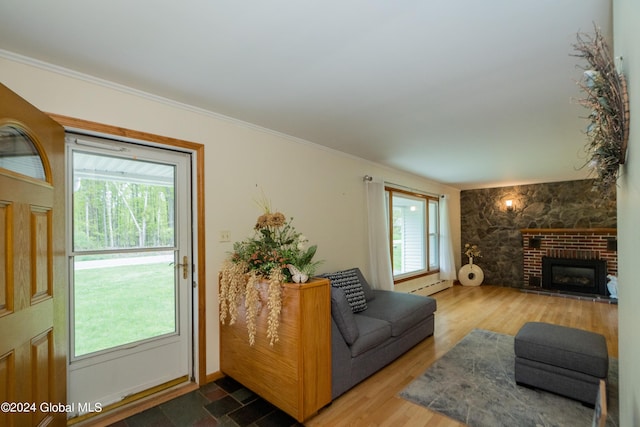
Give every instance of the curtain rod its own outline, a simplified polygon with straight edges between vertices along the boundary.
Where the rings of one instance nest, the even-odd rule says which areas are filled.
[[[385,183],[386,184],[406,190],[426,195],[436,197],[444,197],[444,195],[442,194],[433,193],[413,188],[398,184],[386,181],[384,181]],[[368,183],[373,181],[373,177],[369,175],[366,175],[363,177],[363,181]]]

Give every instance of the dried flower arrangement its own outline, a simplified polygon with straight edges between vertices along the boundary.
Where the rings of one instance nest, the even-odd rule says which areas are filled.
[[[465,243],[464,249],[465,249],[464,253],[469,259],[469,263],[472,263],[472,259],[474,258],[478,258],[482,256],[479,247],[475,244]]]
[[[308,246],[308,240],[291,225],[293,218],[287,220],[281,212],[271,212],[270,204],[264,200],[261,204],[265,212],[258,219],[254,228],[254,236],[243,241],[234,243],[234,250],[223,264],[220,276],[219,298],[220,302],[220,320],[223,325],[229,317],[229,324],[234,324],[237,318],[239,305],[244,297],[246,320],[250,345],[254,344],[257,331],[257,317],[263,303],[258,289],[261,282],[268,282],[266,307],[268,312],[267,323],[267,336],[273,346],[278,340],[278,332],[282,302],[282,283],[288,282],[303,283],[312,275],[321,261],[312,261],[317,249],[316,245]]]
[[[595,176],[593,189],[599,192],[606,198],[614,194],[619,170],[619,165],[624,163],[629,132],[629,106],[625,77],[617,71],[609,48],[603,36],[594,24],[595,35],[577,33],[577,42],[573,46],[577,53],[573,56],[584,58],[588,62],[588,66],[584,68],[583,79],[578,84],[586,97],[577,101],[591,112],[586,118],[588,122],[585,132],[589,141],[585,146],[587,161],[584,166],[589,167]]]

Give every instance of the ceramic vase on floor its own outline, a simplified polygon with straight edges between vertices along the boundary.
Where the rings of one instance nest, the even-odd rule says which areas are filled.
[[[480,286],[484,279],[484,273],[482,269],[477,265],[473,264],[473,257],[469,257],[469,263],[461,267],[458,273],[458,279],[462,285],[467,286]]]

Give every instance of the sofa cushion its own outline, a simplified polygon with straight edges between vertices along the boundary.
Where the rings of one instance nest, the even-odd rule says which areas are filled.
[[[392,291],[374,290],[375,298],[368,302],[368,308],[362,314],[389,322],[391,326],[391,332],[392,336],[398,336],[403,334],[407,330],[416,324],[432,315],[436,309],[436,300],[431,297]]]
[[[361,283],[360,279],[362,276],[357,268],[330,273],[324,274],[321,276],[327,278],[330,280],[332,286],[342,289],[344,292],[353,312],[357,313],[367,309],[367,302],[362,283]]]
[[[344,339],[348,345],[352,345],[359,336],[358,328],[354,318],[354,314],[347,300],[343,290],[335,287],[331,287],[331,311],[332,317]]]
[[[351,356],[355,357],[367,351],[376,347],[391,337],[391,325],[386,321],[359,314],[354,315],[354,316],[359,332],[359,336],[351,346]]]

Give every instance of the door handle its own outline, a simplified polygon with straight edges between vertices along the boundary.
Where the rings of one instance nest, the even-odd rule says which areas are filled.
[[[182,267],[183,269],[183,279],[187,279],[188,277],[188,269],[189,267],[188,258],[187,256],[183,256],[183,262],[178,264],[177,267]]]

